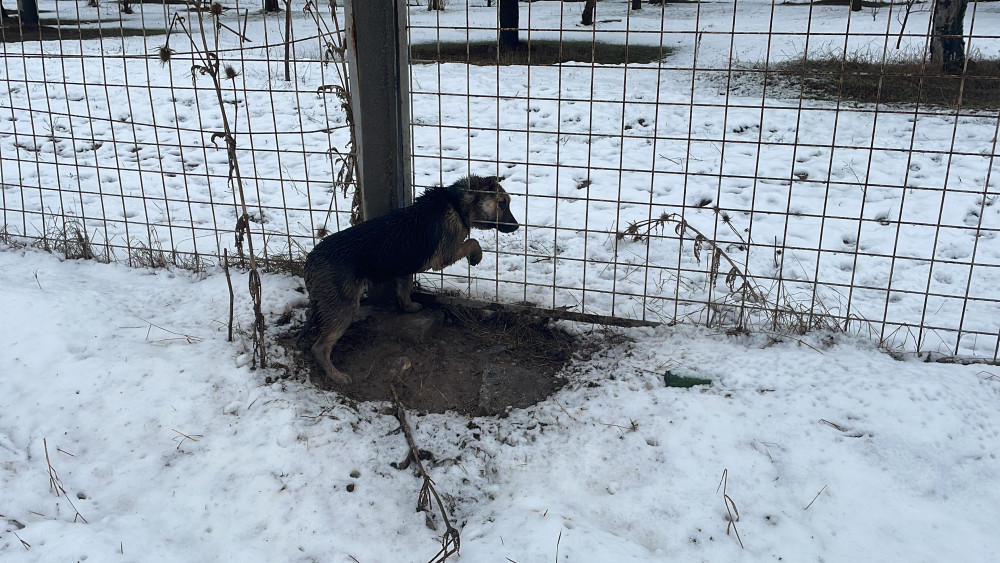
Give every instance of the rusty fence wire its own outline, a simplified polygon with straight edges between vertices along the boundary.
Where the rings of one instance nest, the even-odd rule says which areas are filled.
[[[997,138],[1000,131],[1000,2],[970,2],[963,22],[967,63],[957,75],[940,76],[929,59],[932,3],[876,3],[855,12],[846,5],[768,0],[666,3],[598,2],[590,24],[583,24],[588,2],[518,2],[517,46],[503,50],[498,41],[496,0],[447,0],[436,10],[412,0],[401,40],[410,42],[411,147],[415,192],[471,173],[501,175],[523,228],[512,234],[476,233],[488,255],[476,268],[461,264],[418,278],[425,289],[546,309],[661,323],[696,322],[731,331],[797,332],[820,328],[860,333],[904,351],[996,362],[1000,349],[1000,194]],[[279,3],[292,16],[226,0],[220,26],[203,30],[219,44],[219,57],[233,68],[221,107],[197,70],[198,48],[176,30],[176,17],[193,26],[193,10],[182,4],[136,4],[124,15],[121,4],[57,1],[43,14],[41,31],[5,26],[0,115],[0,174],[4,236],[27,239],[134,264],[215,262],[224,247],[233,252],[237,210],[224,144],[215,137],[223,110],[232,120],[260,258],[274,263],[299,261],[322,233],[347,226],[353,189],[338,172],[350,145],[342,100],[332,94],[341,58],[329,48],[335,18],[329,4]]]
[[[350,141],[341,101],[330,87],[340,83],[340,56],[329,49],[334,31],[329,4],[295,2],[291,12],[263,13],[258,3],[228,2],[220,6],[219,27],[214,24],[209,3],[201,7],[202,14],[184,4],[132,4],[132,14],[123,13],[120,3],[56,2],[41,14],[41,27],[29,30],[8,23],[3,30],[3,93],[0,97],[0,157],[4,235],[66,246],[73,253],[143,265],[211,263],[218,261],[224,248],[237,255],[236,228],[241,211],[230,173],[222,121],[224,111],[234,131],[244,190],[248,200],[250,231],[265,243],[255,250],[265,262],[298,260],[313,245],[313,235],[318,229],[336,230],[345,223],[343,189],[337,182],[338,162]],[[216,53],[223,66],[222,103],[203,71],[210,51]],[[286,13],[293,16],[292,35],[286,34]]]

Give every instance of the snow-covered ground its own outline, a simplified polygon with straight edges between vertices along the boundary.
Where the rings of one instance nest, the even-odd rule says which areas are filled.
[[[435,414],[409,417],[418,445],[435,456],[427,466],[461,530],[461,561],[996,561],[1000,555],[995,523],[1000,515],[1000,371],[990,368],[893,360],[862,340],[819,334],[772,344],[764,337],[735,338],[685,326],[633,331],[634,343],[618,344],[568,370],[569,385],[539,406],[513,412],[506,418]],[[413,471],[392,468],[409,451],[395,418],[379,404],[346,405],[339,397],[294,380],[264,384],[271,371],[251,371],[241,353],[245,344],[225,342],[228,294],[224,277],[64,260],[40,251],[0,248],[0,287],[5,297],[0,322],[0,555],[3,562],[98,561],[429,561],[438,548],[436,532],[415,509],[420,481]],[[264,300],[269,321],[303,299],[291,277],[267,275]],[[712,386],[686,389],[664,387],[664,372],[712,379]],[[725,471],[725,491],[740,514],[735,531],[727,536],[728,514],[720,483]],[[67,496],[60,496],[50,487],[50,464]],[[251,314],[244,298],[236,311],[244,324]]]

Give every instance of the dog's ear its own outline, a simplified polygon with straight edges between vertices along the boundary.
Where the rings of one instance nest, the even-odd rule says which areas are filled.
[[[501,182],[507,177],[503,176],[488,176],[486,178],[492,191],[498,192],[502,191]]]

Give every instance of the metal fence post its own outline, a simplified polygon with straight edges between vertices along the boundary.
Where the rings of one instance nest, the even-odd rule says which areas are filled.
[[[368,219],[384,214],[393,209],[408,205],[412,199],[409,154],[409,133],[408,56],[405,38],[406,6],[401,0],[375,2],[360,0],[347,0],[345,5],[348,39],[348,57],[352,103],[356,130],[359,186],[362,191],[364,216]]]
[[[358,185],[362,195],[362,209],[366,220],[410,204],[413,198],[410,167],[408,42],[406,38],[406,3],[402,0],[377,1],[363,0],[345,0],[345,17],[347,24],[347,48],[358,167]],[[369,291],[369,301],[382,306],[390,305],[395,294],[390,288],[373,287]]]

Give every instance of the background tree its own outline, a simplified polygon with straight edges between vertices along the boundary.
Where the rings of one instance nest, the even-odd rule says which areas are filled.
[[[932,64],[943,73],[952,74],[960,74],[964,72],[966,60],[964,37],[964,21],[968,0],[935,0],[933,9],[930,48],[930,59]]]
[[[263,8],[264,12],[272,13],[280,11],[279,0],[264,0],[263,4]]]
[[[519,12],[517,0],[499,0],[498,7],[498,19],[499,23],[498,38],[499,48],[500,52],[510,51],[518,46],[519,42],[518,32],[519,24]]]
[[[584,8],[582,15],[582,24],[589,26],[594,24],[594,15],[596,8],[596,0],[586,0]]]
[[[18,8],[18,14],[22,27],[35,28],[39,22],[38,9],[36,0],[18,0],[17,4]]]

